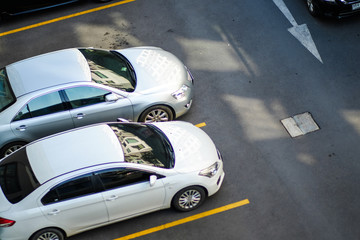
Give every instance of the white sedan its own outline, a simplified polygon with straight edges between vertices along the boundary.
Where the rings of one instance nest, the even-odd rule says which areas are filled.
[[[61,133],[41,139],[29,144],[0,161],[0,239],[19,240],[62,239],[84,231],[154,211],[171,207],[181,211],[190,211],[200,206],[205,199],[218,191],[224,179],[223,162],[220,154],[213,142],[205,132],[188,122],[176,122],[140,123],[116,123],[98,124]]]

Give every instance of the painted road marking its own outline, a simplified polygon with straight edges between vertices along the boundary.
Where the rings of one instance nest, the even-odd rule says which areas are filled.
[[[299,40],[302,45],[306,48],[322,63],[324,63],[323,62],[315,44],[315,43],[312,38],[311,34],[306,24],[298,25],[291,13],[283,1],[284,0],[273,0],[273,1],[293,26],[293,27],[289,28],[288,30],[293,36]]]
[[[119,238],[113,240],[127,240],[150,234],[159,231],[163,230],[176,226],[196,220],[209,216],[226,211],[242,206],[246,205],[250,203],[248,199],[247,199],[227,205],[198,214],[185,218],[175,221],[162,225],[142,231],[132,234]]]
[[[206,123],[204,122],[202,123],[196,124],[195,126],[200,128],[206,126]]]
[[[1,33],[0,32],[0,37],[4,36],[23,31],[42,26],[56,22],[64,20],[94,12],[106,9],[124,4],[131,2],[133,2],[136,0],[124,0],[122,1],[106,5],[88,10],[69,15],[61,17],[46,21],[35,24],[20,28]]]

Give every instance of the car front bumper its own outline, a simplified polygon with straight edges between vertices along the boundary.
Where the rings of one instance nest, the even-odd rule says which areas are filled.
[[[332,3],[321,1],[319,1],[317,5],[322,14],[326,16],[338,17],[339,18],[349,16],[360,13],[360,1],[356,1],[349,3]]]

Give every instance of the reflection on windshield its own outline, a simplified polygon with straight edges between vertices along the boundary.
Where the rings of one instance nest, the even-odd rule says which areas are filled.
[[[134,76],[131,65],[123,59],[109,51],[94,49],[79,49],[86,59],[89,65],[91,72],[92,81],[96,82],[96,83],[112,87],[128,92],[133,92],[136,84]]]
[[[16,101],[14,100],[16,100],[9,83],[7,75],[5,70],[4,68],[0,70],[0,112],[7,108],[8,107]]]
[[[154,166],[162,168],[171,168],[174,166],[174,162],[173,155],[168,153],[173,152],[170,144],[164,144],[164,142],[168,143],[166,136],[159,132],[155,131],[150,127],[146,125],[140,124],[111,124],[110,126],[118,138],[123,150],[126,162],[136,163],[141,164]]]

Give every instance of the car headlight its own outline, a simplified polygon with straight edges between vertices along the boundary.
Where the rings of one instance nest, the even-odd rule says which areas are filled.
[[[216,175],[220,166],[219,162],[217,162],[215,163],[209,167],[200,171],[199,174],[201,176],[205,176],[210,178]]]
[[[181,85],[183,86],[178,90],[173,93],[172,94],[173,97],[178,100],[182,99],[185,95],[187,91],[189,88],[189,87],[185,85]]]

